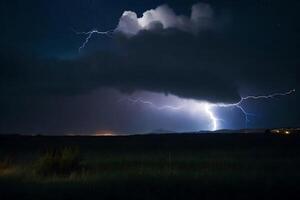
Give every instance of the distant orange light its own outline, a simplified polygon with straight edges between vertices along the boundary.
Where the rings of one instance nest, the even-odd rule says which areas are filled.
[[[93,135],[96,136],[115,136],[115,135],[112,131],[106,130],[98,130],[100,131],[95,131],[97,132]]]

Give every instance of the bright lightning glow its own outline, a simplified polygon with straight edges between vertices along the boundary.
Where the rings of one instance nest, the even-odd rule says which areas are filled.
[[[218,129],[218,121],[221,120],[217,118],[212,110],[214,105],[206,102],[203,102],[192,100],[181,99],[180,104],[181,105],[165,105],[159,106],[154,103],[151,101],[147,100],[143,100],[140,98],[136,99],[128,98],[126,100],[132,103],[137,104],[135,103],[145,104],[157,110],[179,111],[187,111],[191,113],[193,113],[197,115],[203,115],[203,112],[208,117],[211,122],[211,130],[215,131],[216,130]]]
[[[99,31],[95,29],[96,30],[92,30],[88,32],[76,32],[76,34],[84,35],[88,35],[87,36],[84,42],[79,48],[79,52],[81,52],[81,50],[85,48],[92,36],[95,34],[105,35],[111,37],[114,32],[113,30],[105,31]]]
[[[137,99],[127,98],[127,101],[137,104],[135,103],[145,104],[157,110],[181,111],[187,111],[192,112],[198,114],[196,115],[205,113],[211,122],[211,130],[214,131],[220,129],[220,125],[217,123],[222,120],[218,118],[216,113],[214,112],[213,108],[224,108],[233,107],[238,109],[241,111],[245,118],[245,125],[247,128],[247,124],[250,120],[249,121],[249,116],[255,116],[254,114],[250,113],[249,113],[243,108],[242,104],[247,100],[252,99],[256,100],[261,99],[269,99],[281,96],[286,96],[291,95],[297,91],[294,89],[284,93],[275,93],[267,95],[251,96],[241,97],[240,101],[236,103],[226,104],[217,104],[192,100],[181,99],[180,104],[181,105],[168,105],[170,104],[159,106],[157,105],[151,101],[147,100],[143,100],[140,98]]]
[[[218,129],[218,123],[219,119],[214,115],[216,114],[212,111],[211,107],[212,109],[212,105],[211,105],[207,103],[206,105],[205,103],[205,110],[210,119],[212,123],[212,131],[214,131]]]

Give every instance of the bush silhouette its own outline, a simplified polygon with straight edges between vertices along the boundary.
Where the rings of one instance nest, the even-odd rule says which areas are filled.
[[[79,151],[79,149],[75,148],[71,148],[67,148],[50,150],[45,153],[36,161],[35,165],[35,169],[37,173],[37,174],[45,176],[55,175],[59,175],[66,176],[76,171],[78,171],[82,168],[81,159]]]

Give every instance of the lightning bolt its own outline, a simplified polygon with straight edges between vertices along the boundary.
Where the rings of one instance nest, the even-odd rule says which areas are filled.
[[[249,121],[250,123],[249,116],[255,116],[255,114],[247,112],[243,107],[242,105],[244,102],[244,101],[252,99],[253,100],[266,99],[270,99],[282,96],[286,96],[291,95],[296,92],[296,89],[293,89],[286,92],[280,93],[274,93],[266,95],[260,95],[256,96],[252,95],[251,96],[241,97],[241,99],[239,102],[231,104],[213,104],[213,106],[218,107],[234,107],[240,110],[244,116],[245,120],[245,126],[247,129],[248,123]]]
[[[255,96],[251,96],[243,97],[240,102],[240,103],[245,100],[250,99],[266,99],[273,98],[281,96],[285,96],[290,95],[296,92],[296,89],[293,89],[289,91],[284,93],[275,93],[268,95]]]
[[[212,129],[210,130],[215,131],[218,129],[218,121],[220,121],[220,119],[218,119],[215,115],[215,114],[212,110],[212,105],[207,103],[206,105],[205,103],[205,111],[206,113],[209,117],[212,123],[211,122],[212,126]]]
[[[229,108],[227,107],[237,108],[244,115],[245,121],[245,126],[246,128],[249,121],[249,117],[251,116],[255,116],[255,114],[247,112],[242,105],[245,101],[252,99],[254,100],[265,99],[270,99],[282,96],[286,96],[291,95],[297,91],[294,89],[287,92],[281,93],[274,93],[266,95],[251,96],[241,97],[241,100],[235,103],[227,104],[216,104],[207,102],[203,102],[192,100],[187,100],[183,101],[181,105],[177,106],[171,105],[165,105],[159,106],[154,103],[153,102],[148,100],[144,100],[140,98],[136,99],[129,98],[125,99],[130,102],[135,104],[138,103],[147,105],[152,107],[157,110],[167,110],[178,111],[185,110],[189,109],[198,112],[202,112],[204,111],[210,120],[211,122],[211,130],[214,131],[219,129],[220,128],[219,121],[223,121],[222,119],[218,118],[216,114],[213,109],[216,108]]]
[[[222,120],[217,118],[212,110],[213,105],[209,103],[190,100],[183,101],[181,105],[177,106],[171,105],[164,105],[160,106],[156,104],[151,101],[147,100],[143,100],[142,98],[135,99],[131,98],[126,98],[126,100],[134,104],[138,103],[147,105],[157,110],[161,110],[180,111],[191,109],[193,112],[201,112],[202,114],[203,110],[210,119],[212,126],[212,130],[217,130],[218,128],[218,121]]]
[[[99,31],[96,29],[86,32],[79,32],[75,31],[76,34],[81,35],[85,35],[87,36],[85,40],[81,46],[79,48],[79,52],[81,52],[83,48],[84,49],[85,48],[91,38],[94,34],[104,35],[109,37],[113,37],[112,36],[114,32],[114,30],[104,31]]]

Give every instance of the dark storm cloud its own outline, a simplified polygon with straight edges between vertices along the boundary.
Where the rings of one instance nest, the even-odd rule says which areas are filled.
[[[187,98],[193,98],[201,100],[207,100],[213,102],[231,102],[239,100],[239,95],[236,87],[233,81],[216,70],[221,69],[210,62],[214,58],[214,53],[204,48],[217,44],[210,38],[209,34],[201,33],[204,35],[198,36],[194,36],[188,33],[182,32],[175,29],[168,29],[160,32],[142,31],[137,35],[131,38],[119,36],[118,40],[119,48],[119,53],[122,57],[130,73],[126,76],[131,80],[133,89],[137,88],[168,93],[169,92],[176,95]],[[134,86],[135,82],[142,83]]]
[[[201,36],[196,36],[173,29],[169,29],[162,32],[143,31],[133,37],[129,38],[121,35],[117,36],[116,42],[118,46],[118,51],[110,52],[96,52],[75,60],[44,60],[25,57],[24,59],[10,55],[5,56],[2,60],[1,77],[2,83],[1,85],[3,94],[57,94],[68,95],[85,93],[102,86],[116,88],[128,93],[138,90],[145,90],[158,92],[169,93],[186,98],[192,98],[214,102],[233,102],[239,100],[239,95],[237,89],[232,80],[222,74],[221,68],[214,61],[215,52],[207,47],[215,48],[218,43],[208,33]]]
[[[1,89],[3,95],[72,95],[88,93],[93,90],[102,87],[115,88],[129,94],[137,90],[143,90],[174,94],[181,97],[205,100],[212,102],[236,102],[240,99],[238,84],[246,84],[256,86],[266,86],[271,83],[273,87],[284,88],[293,88],[297,80],[295,76],[296,70],[293,64],[294,61],[288,60],[291,56],[283,53],[281,49],[276,48],[272,49],[272,45],[258,44],[249,44],[238,38],[234,39],[230,36],[222,35],[211,30],[203,31],[196,35],[173,28],[162,30],[142,30],[136,35],[131,37],[121,34],[117,34],[112,41],[116,46],[116,50],[95,52],[89,53],[77,59],[71,60],[47,59],[39,59],[32,56],[3,52],[1,60]],[[285,81],[273,82],[279,78]],[[281,57],[272,57],[279,54]]]
[[[85,93],[102,86],[116,88],[128,93],[138,90],[145,90],[158,92],[169,93],[186,98],[191,98],[213,102],[234,102],[239,100],[238,89],[235,84],[234,80],[223,74],[225,66],[221,63],[215,62],[218,56],[223,56],[224,47],[221,40],[217,38],[212,27],[216,25],[212,8],[207,4],[199,3],[192,6],[190,17],[178,15],[167,5],[160,6],[155,9],[146,11],[140,19],[134,12],[125,12],[120,19],[113,42],[117,45],[117,50],[102,52],[94,52],[79,59],[73,60],[44,60],[26,57],[22,58],[12,55],[2,56],[2,82],[1,87],[4,94],[58,94],[67,95]],[[136,24],[135,28],[132,28],[132,24]]]

